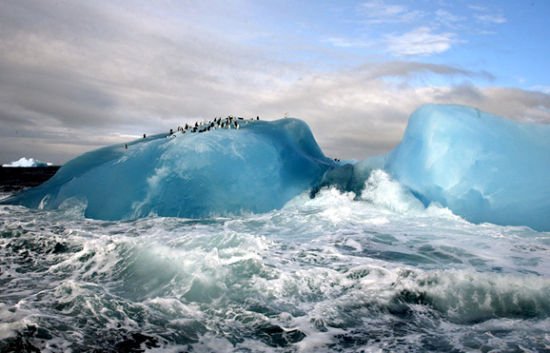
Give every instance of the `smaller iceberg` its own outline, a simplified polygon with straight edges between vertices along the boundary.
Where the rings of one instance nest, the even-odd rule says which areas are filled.
[[[392,177],[411,190],[425,205],[431,202],[437,202],[470,221],[477,223],[488,222],[504,225],[527,225],[537,230],[550,231],[550,125],[521,123],[495,116],[470,107],[454,105],[425,105],[412,114],[402,141],[387,157],[384,167]]]
[[[52,163],[40,161],[41,160],[36,160],[32,158],[27,158],[23,157],[18,160],[7,164],[3,164],[2,167],[23,167],[27,168],[32,167],[45,167],[50,166],[53,164]]]

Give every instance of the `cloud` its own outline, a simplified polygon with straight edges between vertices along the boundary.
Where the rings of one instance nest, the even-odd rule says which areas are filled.
[[[55,153],[54,162],[63,162],[82,148],[51,148],[55,145],[71,144],[101,146],[112,131],[133,135],[165,129],[184,122],[224,114],[241,113],[252,99],[250,91],[262,96],[261,87],[277,87],[286,80],[290,70],[285,66],[252,49],[211,32],[189,21],[185,28],[172,28],[165,18],[159,19],[131,8],[101,3],[58,3],[46,4],[40,1],[21,1],[0,3],[0,121],[1,125],[0,158],[7,160],[20,157],[13,154],[16,146],[8,146],[8,136],[17,136],[19,141],[27,146],[40,144]]]
[[[373,63],[367,62],[354,68],[338,68],[322,71],[313,69],[302,61],[294,59],[296,51],[270,51],[269,45],[257,46],[241,40],[242,31],[234,35],[225,35],[228,27],[213,20],[205,21],[214,7],[186,3],[183,10],[170,8],[177,18],[156,15],[150,9],[109,2],[48,2],[27,0],[0,3],[0,163],[26,156],[61,163],[87,150],[108,144],[126,141],[136,135],[164,131],[183,123],[230,114],[271,119],[283,117],[285,113],[302,118],[310,124],[323,150],[329,155],[342,158],[362,158],[387,151],[399,141],[409,116],[420,104],[430,102],[470,104],[494,113],[518,119],[542,122],[550,122],[550,95],[540,92],[493,87],[477,88],[467,82],[476,81],[492,82],[493,76],[485,71],[472,71],[456,66],[401,60]],[[393,35],[385,39],[398,56],[423,55],[447,50],[458,40],[450,33],[436,33],[428,27],[420,27],[402,35]],[[407,9],[397,7],[384,10],[387,16],[405,21]],[[359,45],[363,42],[350,42],[334,37],[332,44]],[[232,12],[228,24],[243,22]],[[285,49],[291,44],[281,37]],[[441,84],[453,81],[459,84]]]
[[[357,48],[373,46],[371,44],[365,41],[358,39],[353,39],[341,37],[329,37],[324,40],[324,42],[328,43],[335,47],[346,48]]]
[[[364,1],[359,7],[361,13],[364,17],[367,23],[375,24],[400,23],[408,23],[418,19],[424,16],[424,12],[416,10],[409,10],[406,6],[393,4],[380,0]]]
[[[507,18],[500,14],[481,14],[475,16],[477,20],[484,23],[501,24],[502,24],[507,22]]]
[[[493,75],[485,71],[473,71],[454,66],[421,62],[417,61],[387,61],[387,62],[376,64],[364,64],[359,70],[370,79],[379,79],[395,77],[408,78],[412,76],[426,74],[433,75],[431,74],[446,76],[459,76],[471,78],[478,78],[490,81],[494,79]]]
[[[453,44],[457,42],[454,34],[449,32],[443,33],[433,33],[429,27],[419,27],[411,31],[401,35],[388,35],[386,38],[388,49],[392,54],[399,56],[429,55],[444,52],[450,49]]]
[[[503,15],[497,12],[497,10],[483,6],[477,5],[472,5],[472,4],[467,7],[474,12],[474,17],[480,22],[486,24],[502,24],[507,22],[507,18]]]
[[[450,49],[453,45],[466,42],[464,38],[473,35],[487,35],[497,33],[494,28],[507,22],[507,18],[498,9],[491,7],[484,7],[476,5],[459,6],[449,3],[439,2],[435,8],[425,7],[421,10],[413,10],[401,3],[392,3],[380,0],[370,0],[362,3],[357,7],[359,29],[357,37],[341,36],[330,36],[323,42],[330,43],[333,47],[348,48],[370,48],[378,46],[384,46],[387,52],[396,56],[410,56],[417,55],[426,56],[442,53]],[[381,36],[385,40],[376,40]],[[379,31],[390,33],[385,35]]]
[[[441,24],[447,27],[452,28],[457,28],[461,27],[465,19],[464,17],[456,15],[446,10],[442,9],[437,9],[434,14],[437,21]]]

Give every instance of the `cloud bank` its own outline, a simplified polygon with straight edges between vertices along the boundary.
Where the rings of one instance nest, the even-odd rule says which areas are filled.
[[[231,18],[225,22],[216,22],[220,17],[209,17],[210,6],[161,2],[157,5],[128,6],[123,2],[72,2],[14,1],[0,4],[0,160],[9,161],[25,155],[61,163],[87,150],[111,143],[126,141],[132,136],[168,130],[184,123],[228,114],[273,119],[287,115],[302,118],[310,124],[323,150],[330,156],[345,158],[362,158],[387,151],[399,142],[409,114],[423,103],[455,103],[472,105],[496,114],[533,122],[550,122],[550,95],[546,93],[490,85],[495,76],[485,71],[472,71],[462,67],[429,63],[402,58],[411,55],[426,55],[446,51],[455,39],[451,33],[437,33],[426,27],[417,28],[402,35],[388,35],[386,39],[397,58],[390,61],[366,59],[359,65],[322,70],[292,57],[292,51],[279,52],[274,44],[283,41],[289,47],[302,45],[249,23],[252,34],[238,28],[229,35],[225,31],[232,22],[243,23],[246,18]],[[404,8],[383,9],[387,21],[408,21],[409,17]],[[220,2],[217,11],[236,11]],[[238,10],[246,14],[249,3],[243,2]],[[481,87],[472,82],[486,82]]]

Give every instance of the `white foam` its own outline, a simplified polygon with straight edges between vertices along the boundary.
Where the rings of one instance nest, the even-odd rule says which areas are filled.
[[[5,303],[0,303],[0,340],[16,336],[18,330],[22,329],[25,326],[22,320],[25,316],[19,311],[8,310],[10,309]]]
[[[501,316],[485,322],[487,330],[500,327],[511,332],[485,344],[496,349],[525,336],[529,338],[525,350],[533,348],[534,336],[548,331],[544,315],[522,321],[513,315],[521,315],[522,303],[535,303],[540,308],[548,307],[550,267],[550,235],[525,228],[470,224],[435,204],[425,209],[409,202],[408,193],[382,174],[371,180],[370,200],[356,200],[355,195],[330,188],[322,189],[314,200],[304,193],[281,209],[269,213],[201,220],[152,217],[132,222],[112,222],[90,221],[70,212],[71,204],[64,211],[33,211],[13,206],[1,206],[0,257],[15,265],[8,269],[2,264],[0,275],[5,282],[8,274],[14,277],[2,294],[18,298],[17,318],[0,307],[0,334],[10,338],[39,316],[41,324],[54,330],[56,319],[72,328],[73,333],[51,332],[55,338],[39,348],[45,350],[50,342],[82,342],[87,335],[94,335],[99,324],[110,331],[164,332],[157,348],[147,349],[153,352],[174,352],[191,348],[195,351],[315,351],[346,350],[385,351],[395,349],[396,340],[422,351],[422,335],[429,335],[432,327],[439,327],[434,334],[446,336],[456,349],[473,350],[461,341],[464,336],[485,337],[483,323],[471,323],[489,318],[494,311]],[[300,330],[306,337],[284,347],[270,347],[259,337],[242,337],[240,329],[254,331],[251,326],[259,322],[279,326],[283,331]],[[396,318],[387,312],[390,305],[406,306],[412,312],[411,327],[429,322],[431,326],[403,334],[392,331]],[[372,341],[349,348],[339,346],[342,337],[371,330],[380,330],[379,342]],[[187,330],[200,341],[178,346],[167,338]],[[43,249],[62,242],[69,250],[58,253]],[[393,189],[392,200],[383,201],[384,188]],[[84,315],[92,324],[78,324]],[[498,312],[498,303],[506,303],[505,310]]]
[[[361,195],[361,199],[389,209],[396,212],[403,213],[420,210],[424,210],[422,203],[417,199],[407,190],[397,182],[392,180],[390,176],[384,171],[378,169],[373,171],[365,183],[365,187]]]

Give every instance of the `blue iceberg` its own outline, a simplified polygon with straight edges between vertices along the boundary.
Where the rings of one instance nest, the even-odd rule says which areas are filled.
[[[201,133],[176,133],[172,135],[162,134],[134,141],[125,148],[124,144],[110,146],[86,153],[65,164],[52,179],[41,185],[17,195],[6,202],[36,208],[52,209],[59,208],[65,201],[78,200],[85,203],[85,217],[107,220],[134,219],[151,215],[195,218],[249,212],[263,212],[282,207],[287,201],[315,184],[326,170],[334,166],[335,162],[324,156],[307,125],[302,121],[295,119],[284,119],[272,122],[256,121],[241,121],[240,129],[219,129]]]
[[[240,130],[217,129],[206,133],[164,134],[134,141],[125,148],[124,144],[111,146],[87,153],[65,164],[51,180],[36,188],[27,190],[3,202],[37,208],[56,209],[68,201],[79,200],[85,204],[85,217],[107,220],[133,219],[153,215],[197,218],[246,212],[264,212],[279,208],[298,194],[310,190],[312,198],[322,187],[331,186],[360,195],[371,172],[382,168],[426,205],[436,202],[474,223],[489,222],[505,225],[526,225],[538,230],[550,230],[550,126],[516,122],[485,113],[473,108],[454,105],[425,105],[412,115],[401,143],[387,155],[356,162],[336,162],[323,154],[307,125],[298,119],[284,119],[272,122],[258,121],[242,121]]]
[[[425,204],[437,202],[468,220],[476,223],[487,222],[504,225],[526,225],[538,230],[550,231],[550,125],[521,123],[491,115],[470,107],[451,105],[425,105],[412,114],[402,141],[387,157],[385,168],[395,179],[408,188]]]

